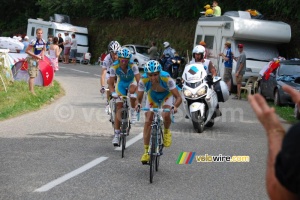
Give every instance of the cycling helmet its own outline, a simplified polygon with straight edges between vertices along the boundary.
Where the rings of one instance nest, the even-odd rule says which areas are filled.
[[[166,41],[166,42],[163,43],[163,44],[166,49],[169,45],[170,47],[170,43]]]
[[[204,47],[201,45],[196,45],[193,50],[192,52],[193,56],[194,59],[195,57],[194,53],[195,54],[202,54],[202,58],[206,57],[205,56],[205,47]]]
[[[154,60],[151,60],[147,62],[144,67],[144,71],[145,73],[149,73],[160,72],[162,70],[162,66],[161,65],[158,61]]]
[[[118,56],[119,58],[123,58],[130,59],[132,55],[129,49],[124,47],[125,48],[120,48],[120,50],[118,52]]]
[[[121,48],[120,44],[116,41],[111,41],[108,46],[108,52],[110,52],[117,53],[120,49]]]

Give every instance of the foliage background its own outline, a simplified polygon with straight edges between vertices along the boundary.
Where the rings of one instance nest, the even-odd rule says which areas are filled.
[[[40,18],[47,19],[55,13],[60,13],[70,16],[72,25],[88,26],[89,33],[90,50],[95,61],[100,54],[106,50],[107,45],[110,40],[118,40],[121,44],[130,43],[148,44],[152,40],[156,40],[160,49],[162,49],[162,41],[169,41],[174,48],[182,54],[192,49],[195,28],[196,22],[200,16],[199,12],[204,10],[203,6],[207,4],[212,4],[212,1],[205,0],[201,1],[197,0],[124,0],[32,0],[23,1],[11,0],[1,2],[0,23],[0,36],[12,36],[15,34],[26,34],[27,18]],[[265,16],[266,19],[286,22],[291,25],[292,31],[292,39],[289,44],[280,46],[280,54],[289,58],[295,57],[299,57],[300,47],[299,31],[300,13],[298,9],[300,5],[300,1],[290,0],[267,0],[263,1],[257,0],[223,0],[218,3],[223,13],[227,11],[236,10],[256,9]]]

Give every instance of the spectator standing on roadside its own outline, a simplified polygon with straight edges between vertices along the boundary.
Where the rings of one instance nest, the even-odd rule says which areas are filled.
[[[30,37],[26,36],[25,35],[24,40],[22,43],[24,44],[24,46],[23,50],[20,51],[20,53],[25,53],[25,51],[27,48],[29,44],[29,40],[28,42],[29,38]]]
[[[156,42],[152,41],[151,45],[152,45],[148,50],[148,55],[149,53],[150,60],[157,60],[157,54],[158,50],[156,46]]]
[[[231,87],[232,73],[232,57],[233,57],[231,49],[231,44],[228,40],[225,44],[225,48],[226,52],[225,54],[223,53],[219,53],[219,57],[220,55],[224,61],[224,65],[225,69],[224,70],[224,74],[223,78],[226,83],[228,87],[229,92],[231,91]]]
[[[217,17],[217,16],[221,16],[221,9],[218,5],[218,2],[217,1],[213,1],[213,15]]]
[[[34,91],[34,80],[36,76],[37,78],[39,67],[39,60],[43,60],[44,58],[44,54],[46,50],[46,41],[42,39],[43,31],[41,28],[37,28],[39,29],[36,29],[36,35],[37,37],[30,42],[26,50],[25,51],[28,55],[27,59],[28,65],[29,82],[29,88],[30,92],[34,95],[36,95]]]
[[[246,66],[246,55],[244,51],[243,50],[244,45],[242,44],[238,44],[238,50],[240,54],[239,57],[233,57],[236,62],[237,60],[236,68],[235,77],[236,75],[237,91],[237,95],[232,99],[241,99],[241,91],[243,75],[245,74]]]
[[[49,51],[49,56],[51,63],[51,65],[54,71],[54,74],[55,76],[55,72],[59,70],[58,62],[58,58],[62,50],[58,45],[58,37],[54,37],[53,39],[53,43],[50,45],[49,49],[48,53]],[[51,86],[53,86],[54,76],[53,77],[53,81],[51,82]]]
[[[61,33],[59,33],[58,36],[58,45],[62,50],[59,56],[59,57],[62,61],[63,63],[64,59],[64,44],[63,46],[64,41],[61,35]]]
[[[72,63],[76,64],[76,60],[77,48],[77,43],[76,36],[74,33],[70,36],[72,37],[71,42],[71,46],[70,59],[72,59]]]
[[[65,32],[65,40],[63,44],[64,44],[64,62],[62,63],[67,64],[69,64],[69,58],[71,46],[71,38],[69,37],[69,33],[67,32]]]
[[[265,99],[259,93],[254,95],[249,95],[248,99],[258,119],[265,129],[268,142],[267,168],[266,173],[266,188],[270,199],[274,200],[277,199],[287,199],[289,200],[300,199],[300,145],[299,147],[300,139],[300,124],[299,122],[291,126],[291,128],[286,132],[276,114],[274,107],[269,107]],[[284,85],[283,90],[290,95],[295,104],[300,105],[300,93],[288,85]]]
[[[209,56],[209,52],[207,48],[206,47],[206,43],[204,41],[200,41],[199,44],[205,48],[204,60],[205,58],[206,60]]]

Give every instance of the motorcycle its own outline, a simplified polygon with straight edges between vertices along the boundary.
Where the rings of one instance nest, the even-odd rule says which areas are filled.
[[[165,58],[165,60],[161,60],[161,63],[163,67],[163,70],[169,73],[172,78],[175,79],[178,77],[181,72],[181,66],[184,62],[184,58],[183,58],[176,54],[174,57]]]
[[[193,126],[198,133],[202,133],[204,131],[204,127],[212,127],[214,124],[214,119],[219,116],[216,111],[218,108],[218,102],[224,102],[228,100],[229,96],[229,92],[226,83],[223,81],[221,81],[221,77],[215,77],[213,78],[210,74],[209,76],[201,63],[190,64],[186,66],[182,75],[183,82],[181,86],[182,90],[181,90],[183,98],[183,106],[188,118],[192,120]]]

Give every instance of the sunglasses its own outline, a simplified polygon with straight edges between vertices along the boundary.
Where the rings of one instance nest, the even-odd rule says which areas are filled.
[[[125,63],[129,62],[129,59],[121,58],[119,58],[119,59],[121,63]]]
[[[155,77],[159,75],[159,73],[154,73],[156,74],[148,74],[149,77]]]

